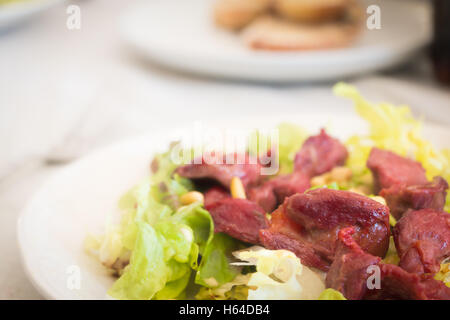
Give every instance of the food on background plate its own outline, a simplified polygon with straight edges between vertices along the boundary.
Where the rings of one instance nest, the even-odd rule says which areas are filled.
[[[344,142],[332,136],[324,129],[311,135],[295,124],[280,124],[277,145],[266,145],[267,149],[249,150],[240,157],[245,162],[234,164],[225,162],[212,164],[202,157],[181,165],[172,162],[173,144],[166,153],[156,155],[151,166],[153,175],[123,196],[118,204],[122,212],[120,224],[109,224],[105,234],[99,237],[89,236],[86,240],[86,249],[98,258],[117,280],[107,294],[116,299],[308,299],[331,300],[356,299],[450,299],[450,201],[447,192],[450,175],[450,150],[437,150],[421,136],[421,123],[413,118],[409,109],[388,104],[372,104],[364,100],[354,87],[341,83],[335,86],[335,93],[354,100],[356,111],[369,123],[369,134],[355,135]],[[258,161],[257,155],[275,153],[279,166],[278,172],[268,176],[259,173],[267,164]],[[368,287],[372,268],[378,268],[381,287]],[[223,154],[217,149],[213,154],[222,159]],[[256,131],[259,140],[265,135]],[[235,160],[239,154],[231,154]]]
[[[321,0],[317,1],[307,0],[218,0],[214,9],[214,20],[218,26],[238,33],[245,43],[253,49],[286,51],[291,50],[307,50],[337,48],[348,46],[355,40],[361,28],[362,20],[362,11],[355,0]]]
[[[243,27],[252,21],[256,17],[269,9],[271,5],[272,0],[249,0],[245,1],[239,0],[228,0],[224,1],[218,1],[215,6],[214,17],[216,24],[228,29],[237,30]]]
[[[349,5],[351,4],[352,0],[277,0],[273,1],[274,11],[283,17],[294,21],[303,22],[311,22],[315,23],[325,21],[335,20],[344,16]]]

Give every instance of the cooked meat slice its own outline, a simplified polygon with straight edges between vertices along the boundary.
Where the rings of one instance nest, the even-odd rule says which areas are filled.
[[[381,190],[380,195],[385,198],[391,213],[397,220],[401,218],[404,213],[410,209],[417,210],[428,208],[439,211],[443,210],[446,200],[446,196],[448,187],[448,183],[441,177],[435,177],[432,182],[420,185],[413,185],[409,186],[401,185],[394,185],[389,188],[383,189]]]
[[[311,177],[322,174],[332,169],[336,166],[343,165],[347,159],[348,153],[344,145],[338,140],[329,136],[323,128],[319,135],[313,136],[307,139],[300,150],[296,155],[294,162],[295,166],[295,171],[300,171]]]
[[[351,227],[340,230],[338,235],[339,239],[336,252],[336,257],[331,266],[326,277],[326,287],[340,291],[348,300],[360,300],[365,296],[367,289],[368,267],[372,265],[377,265],[381,260],[380,258],[367,253],[362,250],[352,237],[354,233],[354,229]]]
[[[408,211],[398,222],[395,227],[394,232],[395,243],[400,259],[399,266],[409,272],[421,274],[424,273],[435,273],[439,271],[441,262],[446,258],[450,256],[450,214],[445,212],[428,209],[414,211]]]
[[[309,177],[304,174],[305,173],[301,172],[295,172],[292,174],[275,178],[271,181],[274,186],[274,192],[276,196],[278,203],[280,204],[284,202],[285,198],[297,193],[302,193],[310,188],[310,181]]]
[[[350,226],[355,226],[357,232],[355,233],[356,240],[362,248],[370,253],[383,257],[388,249],[390,232],[389,227],[389,209],[384,205],[365,196],[351,192],[346,191],[321,188],[303,194],[290,197],[285,204],[286,216],[309,232],[309,238],[320,239],[322,243],[329,242],[333,252],[337,238],[337,231],[342,228]],[[334,236],[330,239],[330,230]]]
[[[193,179],[212,179],[217,181],[228,189],[230,185],[231,180],[234,176],[239,177],[246,188],[250,186],[259,184],[263,177],[261,174],[261,166],[256,159],[247,154],[243,156],[233,155],[228,155],[229,159],[233,158],[233,164],[227,164],[227,155],[219,156],[216,157],[221,160],[222,164],[208,163],[214,161],[208,161],[209,159],[202,158],[194,160],[192,164],[190,164],[178,167],[175,172],[183,177]],[[243,164],[237,164],[237,159],[241,158],[245,160]]]
[[[302,247],[308,247],[312,249],[320,262],[319,264],[309,264],[312,259],[302,256],[303,249],[297,253],[300,259],[305,259],[304,263],[309,266],[318,268],[325,271],[334,259],[338,233],[340,229],[352,226],[356,227],[355,239],[363,249],[375,255],[383,257],[388,249],[390,232],[389,225],[389,208],[367,197],[352,192],[328,189],[323,188],[314,190],[301,194],[296,194],[286,199],[284,203],[272,215],[269,229],[260,232],[261,243],[269,249],[280,249],[293,247],[292,241],[284,244],[281,240],[273,241],[274,237],[281,234],[300,243]],[[285,239],[279,237],[276,239]]]
[[[252,201],[256,203],[260,206],[267,212],[272,212],[276,208],[278,203],[277,198],[274,191],[274,185],[272,181],[268,181],[260,186],[250,189],[248,193],[248,198]]]
[[[283,202],[285,198],[297,193],[302,193],[310,188],[310,184],[309,177],[302,172],[295,172],[292,174],[279,176],[266,182],[262,185],[254,188],[249,191],[249,199],[259,204],[267,212],[271,212],[279,205]]]
[[[378,257],[374,257],[363,251],[351,236],[354,232],[353,228],[346,228],[339,231],[339,243],[336,258],[331,266],[326,278],[326,286],[340,291],[348,299],[383,299],[446,300],[450,299],[450,288],[446,287],[444,283],[436,280],[429,276],[420,276],[416,274],[410,273],[395,265],[381,263]],[[367,268],[373,265],[379,267],[380,284],[379,288],[369,288],[367,284],[368,277],[374,273]]]
[[[261,243],[265,247],[269,249],[276,250],[283,249],[291,251],[299,257],[304,265],[317,268],[324,271],[328,270],[331,261],[324,256],[330,256],[330,252],[326,252],[325,255],[320,255],[324,248],[315,248],[314,244],[307,241],[303,238],[301,232],[302,228],[294,223],[286,217],[283,206],[280,206],[276,211],[272,213],[270,223],[270,228],[260,230],[259,236]]]
[[[381,189],[390,187],[394,185],[404,185],[408,186],[413,185],[420,185],[428,183],[425,173],[425,171],[420,163],[400,156],[390,151],[373,148],[370,154],[367,162],[367,166],[372,172],[374,179],[375,191],[378,193]]]
[[[381,264],[377,265],[380,267],[381,280],[380,289],[367,290],[364,299],[371,300],[450,300],[450,288],[448,287],[441,281],[436,280],[430,275],[424,276],[420,276],[416,274],[410,273],[395,265],[389,264]]]
[[[231,198],[231,197],[230,193],[223,188],[221,187],[212,187],[204,193],[204,204],[205,208],[207,208],[214,203],[227,198]]]
[[[242,241],[254,244],[259,244],[259,230],[262,229],[267,228],[267,221],[264,210],[254,202],[244,199],[225,198],[208,205],[206,208],[210,213],[213,219],[215,228],[215,232],[222,232]]]

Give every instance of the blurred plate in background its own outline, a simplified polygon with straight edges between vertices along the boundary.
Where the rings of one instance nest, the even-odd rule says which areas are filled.
[[[0,30],[7,28],[12,27],[25,20],[38,14],[56,4],[66,0],[19,0],[10,3],[0,4]]]
[[[155,0],[144,3],[125,14],[121,22],[121,30],[125,41],[143,56],[155,62],[178,70],[217,77],[270,82],[313,81],[333,80],[386,68],[391,67],[407,60],[410,55],[430,42],[431,37],[430,10],[428,3],[412,1],[396,1],[392,0],[362,1],[367,4],[378,4],[381,8],[381,30],[365,30],[359,40],[351,47],[342,49],[301,52],[256,52],[245,46],[236,35],[217,28],[212,21],[212,6],[215,0]]]

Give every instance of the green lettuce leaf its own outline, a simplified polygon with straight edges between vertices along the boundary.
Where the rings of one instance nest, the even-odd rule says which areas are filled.
[[[195,278],[195,282],[200,285],[211,288],[216,287],[231,281],[240,273],[240,269],[234,266],[230,265],[232,258],[232,252],[242,248],[242,244],[238,241],[225,234],[217,233],[208,242],[202,256],[201,262]]]
[[[198,245],[199,253],[203,255],[207,243],[211,241],[214,235],[214,224],[211,216],[207,210],[203,209],[201,204],[197,203],[194,203],[188,206],[181,207],[177,212],[172,218],[189,226],[193,231],[194,238],[194,242]]]
[[[341,189],[339,185],[335,182],[332,183],[327,185],[316,186],[312,187],[307,191],[314,190],[324,188],[336,190],[344,190],[342,189]]]
[[[138,229],[135,247],[131,256],[130,263],[126,268],[122,276],[115,282],[113,286],[107,293],[114,298],[131,300],[140,299],[150,299],[160,290],[164,288],[168,277],[169,271],[164,258],[164,249],[157,233],[150,225],[142,222],[137,222],[137,229]]]
[[[304,142],[308,136],[307,131],[297,125],[290,123],[282,123],[278,126],[279,134],[279,156],[280,174],[293,172],[293,162],[296,154],[300,149]]]
[[[278,150],[279,170],[278,174],[285,174],[293,172],[294,162],[295,155],[299,150],[308,136],[307,131],[295,124],[285,122],[278,125],[277,128],[279,133],[277,146]],[[257,150],[250,150],[252,154],[259,155],[265,153],[273,147],[270,144],[270,139],[259,131],[255,131],[250,135],[249,140],[257,142]],[[266,145],[267,149],[261,151],[261,146]],[[261,141],[265,141],[262,144]]]
[[[381,103],[377,104],[369,102],[362,97],[355,87],[345,83],[337,83],[333,89],[335,94],[344,97],[351,99],[354,103],[356,112],[369,124],[369,132],[367,136],[360,135],[351,137],[346,143],[349,151],[349,156],[346,164],[353,170],[353,179],[356,185],[363,184],[367,177],[370,173],[366,166],[367,160],[372,147],[376,147],[392,151],[402,156],[414,156],[415,160],[419,161],[423,166],[429,179],[435,176],[441,176],[450,182],[450,150],[446,149],[442,150],[438,150],[428,141],[423,138],[422,133],[423,122],[413,117],[411,110],[408,106],[397,106],[387,103]],[[450,209],[450,192],[447,196],[446,210]]]
[[[190,270],[180,278],[176,280],[167,283],[163,289],[156,293],[154,299],[159,300],[178,299],[184,298],[184,292],[189,282],[191,274],[191,270]]]
[[[319,300],[347,300],[342,294],[342,293],[334,289],[328,288],[329,289],[325,289],[320,295],[318,299]]]

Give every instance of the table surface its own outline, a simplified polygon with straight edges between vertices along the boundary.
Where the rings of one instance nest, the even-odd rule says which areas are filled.
[[[173,126],[195,120],[200,114],[203,118],[277,111],[297,112],[311,108],[311,103],[330,100],[332,83],[303,85],[299,84],[279,85],[228,82],[176,73],[142,61],[127,50],[117,33],[117,20],[124,8],[139,2],[134,0],[85,0],[70,2],[81,6],[82,18],[82,29],[70,31],[66,27],[66,10],[68,3],[56,6],[32,21],[18,28],[0,34],[0,256],[0,299],[42,299],[27,279],[22,268],[16,238],[16,225],[18,216],[28,200],[44,181],[59,167],[96,148],[123,138],[160,128],[169,123]],[[399,104],[409,104],[416,115],[422,115],[429,121],[446,125],[450,124],[450,92],[434,82],[424,54],[418,54],[411,63],[398,69],[351,79],[369,99],[377,101],[388,101]],[[348,102],[327,107],[331,110],[341,107],[344,113],[352,109]]]

